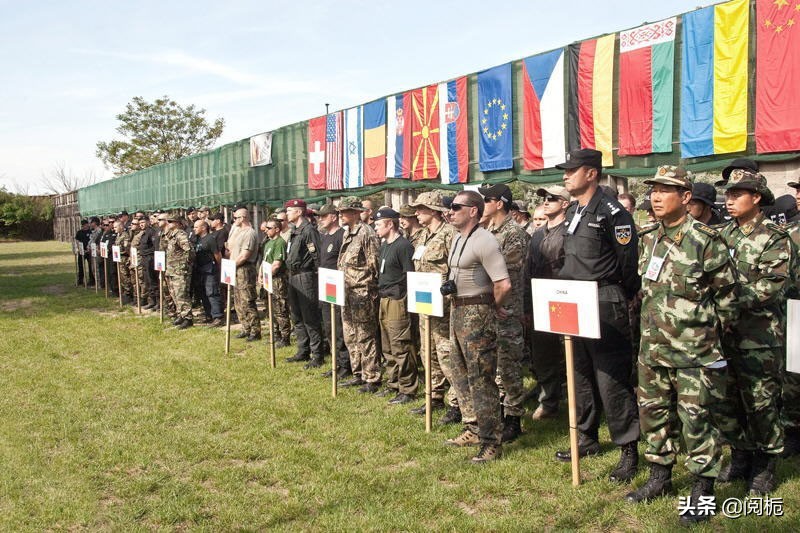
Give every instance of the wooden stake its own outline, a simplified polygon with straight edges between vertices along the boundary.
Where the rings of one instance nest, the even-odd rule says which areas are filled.
[[[118,282],[119,300],[119,305],[121,306],[123,305],[122,300],[123,292],[122,294],[121,287],[121,283],[120,266],[120,262],[116,262],[116,266]]]
[[[331,348],[332,380],[332,397],[337,398],[337,388],[338,384],[337,379],[337,375],[338,371],[337,366],[337,354],[338,356],[336,341],[335,305],[330,302],[331,324],[331,335],[330,344]]]
[[[573,343],[570,336],[564,336],[566,360],[567,388],[568,396],[569,427],[572,477],[572,486],[578,486],[581,484],[580,473],[579,452],[577,422],[576,397],[574,372]]]
[[[423,315],[423,320],[425,333],[423,341],[424,364],[425,370],[425,432],[430,434],[432,426],[432,386],[431,363],[431,340],[430,315]]]
[[[164,309],[163,286],[163,271],[159,271],[159,301],[160,319],[160,323],[164,323]]]
[[[105,297],[107,298],[109,297],[108,278],[108,262],[107,258],[103,258],[104,274],[104,278],[105,284],[104,282],[105,290]]]
[[[231,295],[231,289],[229,284],[227,288],[226,307],[226,324],[225,347],[225,355],[228,355],[230,350],[230,328],[231,324],[230,319]]]
[[[276,368],[276,353],[273,324],[273,313],[272,298],[272,294],[268,292],[267,294],[268,306],[269,327],[270,345],[270,358],[271,368]]]
[[[96,294],[99,294],[99,280],[98,278],[96,266],[97,266],[97,261],[95,256],[92,256],[91,260],[92,266],[92,270],[94,281],[95,281],[94,286]]]
[[[133,271],[136,279],[136,283],[137,313],[141,315],[142,311],[141,306],[141,293],[140,282],[139,278],[138,265]]]

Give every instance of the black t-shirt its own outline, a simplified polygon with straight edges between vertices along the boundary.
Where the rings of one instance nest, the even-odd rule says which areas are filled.
[[[78,230],[75,236],[75,240],[76,240],[84,244],[84,249],[88,249],[88,246],[90,241],[91,229],[82,230]]]
[[[320,232],[320,268],[337,269],[337,264],[345,232],[344,228],[340,228],[332,234],[324,233]]]
[[[195,246],[196,253],[195,260],[195,266],[199,268],[206,267],[214,263],[214,256],[218,249],[216,235],[212,233],[202,237],[198,237]]]
[[[414,252],[414,248],[405,237],[400,236],[391,243],[383,243],[380,249],[379,276],[378,283],[380,292],[384,293],[388,290],[396,287],[399,290],[390,295],[399,298],[405,295],[406,291],[406,272],[414,272],[414,267],[412,259]]]

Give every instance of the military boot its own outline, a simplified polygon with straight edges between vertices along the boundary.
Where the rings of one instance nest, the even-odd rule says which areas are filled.
[[[309,361],[311,357],[307,354],[296,353],[294,356],[286,358],[286,362],[298,362]]]
[[[672,473],[672,465],[667,466],[654,463],[650,463],[650,475],[645,484],[636,490],[628,493],[625,497],[626,502],[635,503],[645,502],[672,493],[672,487],[671,479]]]
[[[439,425],[446,425],[450,424],[459,423],[462,421],[462,416],[460,408],[457,406],[450,406],[448,410],[445,414],[439,421]]]
[[[614,482],[623,483],[628,483],[635,477],[638,469],[638,456],[637,441],[633,441],[620,447],[621,456],[617,466],[610,474],[609,479]]]
[[[313,356],[308,363],[304,365],[304,369],[308,370],[309,369],[318,368],[322,366],[323,366],[324,362],[323,358],[320,356]]]
[[[753,456],[752,452],[731,448],[731,461],[726,466],[722,468],[718,477],[717,481],[724,483],[739,480],[745,480],[749,479],[750,474],[752,467]]]
[[[769,454],[759,451],[754,454],[750,476],[748,480],[748,489],[751,495],[767,495],[774,491],[777,486],[777,478],[775,474],[777,455]]]
[[[714,478],[694,476],[695,481],[691,493],[689,503],[689,508],[685,513],[681,515],[679,520],[681,525],[688,526],[704,521],[708,521],[716,512],[717,507],[714,497]]]
[[[470,430],[465,428],[459,436],[446,440],[444,444],[447,446],[458,447],[476,446],[480,444],[479,436]]]
[[[784,445],[784,450],[781,455],[782,458],[788,458],[800,454],[800,428],[785,428]]]
[[[472,464],[482,464],[502,458],[502,446],[494,444],[481,444],[479,451],[471,460]]]
[[[177,329],[182,330],[187,329],[193,326],[193,320],[190,318],[185,318],[177,325]]]
[[[512,442],[518,438],[522,434],[520,417],[516,416],[505,416],[501,441],[503,443]]]

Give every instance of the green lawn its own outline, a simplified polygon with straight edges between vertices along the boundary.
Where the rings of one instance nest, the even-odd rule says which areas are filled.
[[[278,369],[269,369],[267,343],[249,345],[233,338],[231,357],[223,356],[224,332],[197,327],[184,332],[160,324],[157,315],[138,317],[130,308],[120,311],[115,301],[74,286],[74,265],[68,244],[48,243],[0,243],[0,528],[4,530],[84,529],[97,530],[203,529],[208,530],[472,530],[672,530],[677,524],[677,496],[637,507],[621,500],[629,488],[610,483],[606,476],[617,461],[617,450],[582,462],[584,485],[571,487],[569,465],[553,461],[553,452],[568,445],[566,416],[559,420],[534,423],[524,419],[525,437],[504,449],[505,457],[493,465],[473,466],[468,460],[476,450],[452,450],[441,444],[459,428],[435,426],[433,434],[425,434],[423,422],[403,408],[345,389],[332,400],[329,381],[282,360],[294,352],[289,347],[278,353]],[[778,467],[783,482],[775,496],[783,497],[785,517],[729,519],[719,516],[701,530],[796,530],[800,528],[798,458]],[[691,482],[683,466],[676,468],[675,486],[685,495]],[[718,487],[718,498],[741,496],[743,484]],[[634,484],[641,485],[648,475],[643,468]]]

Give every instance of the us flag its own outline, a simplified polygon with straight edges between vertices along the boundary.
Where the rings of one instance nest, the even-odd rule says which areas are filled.
[[[326,148],[325,152],[326,170],[326,181],[328,190],[339,190],[343,188],[343,162],[342,139],[342,111],[327,115],[326,134]]]

